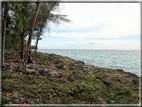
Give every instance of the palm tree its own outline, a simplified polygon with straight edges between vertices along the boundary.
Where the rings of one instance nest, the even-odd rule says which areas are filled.
[[[30,31],[28,42],[27,49],[27,53],[24,61],[28,63],[33,63],[32,59],[31,58],[31,42],[34,28],[35,23],[37,16],[38,11],[40,6],[40,2],[38,2],[36,8],[33,18],[31,26]]]
[[[36,44],[35,55],[37,52],[38,41],[42,39],[42,38],[39,37],[42,35],[43,30],[46,26],[47,29],[47,23],[52,22],[58,25],[62,22],[71,22],[70,20],[65,18],[66,16],[67,15],[53,14],[52,11],[56,11],[54,10],[58,9],[59,5],[58,2],[54,2],[56,3],[42,3],[40,7],[40,9],[38,13],[39,15],[38,14],[37,19],[35,25],[35,30],[33,31],[37,32],[36,35],[35,34],[37,41],[36,39]],[[50,30],[49,26],[48,29],[49,30]]]
[[[9,3],[7,2],[2,4],[4,5],[4,25],[2,31],[2,47],[3,51],[2,56],[2,61],[3,63],[2,64],[4,65],[4,54],[5,46],[5,42],[6,28],[6,24],[8,13],[8,9]]]

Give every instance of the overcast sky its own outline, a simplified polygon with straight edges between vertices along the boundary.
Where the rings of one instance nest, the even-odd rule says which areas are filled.
[[[43,49],[103,49],[108,50],[106,49],[121,50],[139,50],[140,48],[140,4],[138,3],[60,3],[61,9],[60,14],[63,14],[68,15],[68,19],[72,20],[72,22],[70,23],[63,23],[63,24],[58,26],[58,27],[51,23],[50,26],[50,36],[48,35],[48,31],[43,33],[42,40],[39,41],[38,49]],[[34,44],[34,41],[31,43]]]

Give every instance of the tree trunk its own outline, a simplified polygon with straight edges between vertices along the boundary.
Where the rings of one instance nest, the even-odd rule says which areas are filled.
[[[21,53],[22,47],[22,37],[23,33],[21,34],[20,35],[20,42],[19,53]]]
[[[21,49],[21,58],[24,59],[24,53],[25,47],[24,49],[25,43],[24,45],[25,35],[25,31],[23,27],[23,31],[21,39],[21,44],[22,48]]]
[[[32,22],[31,26],[30,31],[28,42],[27,49],[27,54],[25,58],[25,62],[29,63],[33,63],[32,59],[31,58],[31,52],[32,54],[31,48],[31,44],[33,32],[35,23],[37,16],[38,11],[40,6],[40,2],[38,2],[36,8]]]
[[[39,36],[38,36],[36,44],[35,55],[37,53],[37,49],[39,38]]]
[[[8,13],[8,3],[5,3],[4,17],[4,25],[2,33],[3,31],[2,35],[3,33],[2,38],[3,41],[2,44],[3,42],[2,47],[3,51],[2,58],[2,65],[4,65],[4,56],[5,46],[5,42],[6,28],[6,24]]]

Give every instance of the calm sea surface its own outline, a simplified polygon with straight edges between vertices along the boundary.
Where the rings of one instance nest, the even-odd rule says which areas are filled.
[[[39,49],[36,51],[46,53],[51,53],[64,56],[67,56],[73,59],[78,60],[84,61],[85,64],[98,66],[99,67],[109,68],[116,69],[122,69],[127,72],[131,72],[136,74],[136,75],[140,76],[140,66],[141,68],[140,61],[140,51],[138,50],[84,50],[68,49]]]

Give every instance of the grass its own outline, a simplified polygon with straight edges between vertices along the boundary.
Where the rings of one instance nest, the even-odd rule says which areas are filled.
[[[5,73],[7,74],[3,74],[2,77],[3,80],[8,79],[12,79],[13,77],[13,75],[11,74]]]
[[[3,104],[6,104],[10,101],[6,98],[3,98],[2,101]]]
[[[69,82],[67,79],[68,74],[69,75],[74,75],[71,73],[79,71],[75,69],[72,70],[68,69],[58,69],[57,72],[62,72],[65,76],[65,78],[61,78],[49,77],[48,76],[44,77],[39,77],[39,79],[34,79],[33,81],[30,76],[25,74],[19,75],[15,75],[6,73],[2,75],[3,82],[2,87],[3,93],[14,93],[13,91],[17,86],[18,93],[24,96],[28,99],[34,99],[39,105],[39,103],[60,104],[71,104],[75,103],[72,101],[76,101],[77,104],[93,104],[93,103],[97,104],[101,104],[102,102],[99,98],[101,95],[102,99],[107,99],[108,103],[110,104],[114,103],[119,104],[129,104],[138,103],[139,95],[138,97],[139,92],[138,88],[138,84],[131,84],[133,85],[129,84],[131,83],[125,84],[126,77],[125,79],[122,78],[116,73],[105,72],[104,70],[100,69],[94,69],[93,73],[91,75],[90,73],[93,69],[91,69],[90,68],[88,72],[85,72],[83,77],[81,79],[80,77],[73,82]],[[59,102],[56,97],[57,96],[53,97],[53,95],[51,98],[46,95],[48,92],[51,93],[55,92],[54,88],[57,88],[61,90],[60,92],[58,91],[59,92],[61,96]],[[110,80],[110,82],[114,85],[108,86],[106,85],[102,82],[100,78]],[[14,104],[18,103],[14,100],[9,100],[5,98],[4,97],[2,103],[6,104],[10,102],[14,103]],[[64,58],[60,57],[59,59],[68,61],[73,64],[73,62],[76,62],[68,58]],[[113,79],[115,78],[117,77],[123,82],[114,81]],[[85,86],[81,89],[77,89],[76,87],[81,85]],[[38,55],[34,55],[32,59],[36,58],[36,60],[37,60]],[[73,93],[69,93],[69,89],[73,91]],[[38,58],[39,59],[44,59],[42,58]],[[45,85],[46,86],[48,87],[46,89]],[[54,81],[50,80],[53,79]],[[99,78],[95,78],[98,77],[100,77]],[[52,57],[51,60],[53,59]]]
[[[114,92],[110,90],[105,90],[104,88],[101,92],[102,97],[107,99],[109,104],[112,104],[112,101],[119,102],[121,102],[123,104],[131,104],[133,101],[132,97],[131,99],[132,94],[132,90],[130,89],[126,89],[116,88],[114,91]]]

